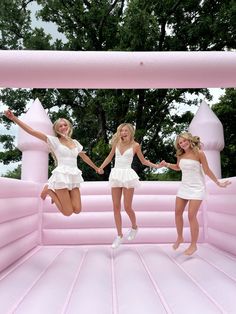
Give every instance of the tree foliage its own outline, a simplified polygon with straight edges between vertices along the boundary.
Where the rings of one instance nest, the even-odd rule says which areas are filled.
[[[222,176],[226,178],[232,176],[236,176],[236,157],[235,159],[236,145],[235,125],[236,117],[236,89],[227,89],[225,95],[221,97],[220,101],[212,107],[213,110],[223,124],[224,128],[225,147],[221,154]]]
[[[234,1],[225,0],[221,1],[173,0],[89,0],[46,0],[31,1],[17,0],[2,0],[0,6],[0,49],[15,49],[105,51],[111,50],[134,51],[159,51],[218,50],[235,49],[236,44],[235,23],[236,6]],[[193,116],[190,111],[186,112],[185,108],[190,105],[197,105],[199,96],[204,95],[206,99],[211,99],[211,95],[207,89],[103,89],[98,90],[68,89],[33,89],[29,90],[21,89],[5,89],[1,91],[0,100],[7,104],[19,115],[25,111],[26,105],[29,101],[38,97],[52,120],[64,116],[70,119],[74,126],[74,136],[81,142],[88,154],[99,165],[109,151],[109,139],[121,122],[130,122],[136,126],[136,138],[141,144],[146,157],[154,162],[164,159],[175,161],[172,141],[173,135],[187,128]],[[32,22],[31,5],[38,4],[36,17],[45,22],[51,22],[57,26],[58,32],[64,36],[64,40],[57,38],[51,34],[46,33],[45,29],[33,26]],[[86,180],[98,179],[97,175],[93,172],[83,163],[79,163]],[[6,151],[1,153],[0,159],[10,162],[20,158]],[[140,170],[139,174],[143,180],[150,175],[150,169],[144,169],[135,161],[135,167]],[[109,166],[105,174],[101,179],[107,179],[109,172]],[[10,122],[4,119],[4,124],[9,126]],[[9,140],[1,138],[2,143]]]

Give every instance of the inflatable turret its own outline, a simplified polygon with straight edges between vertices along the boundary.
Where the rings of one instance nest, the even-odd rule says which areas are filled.
[[[20,128],[19,127],[18,136],[18,141],[17,146],[22,152],[22,163],[21,178],[22,180],[31,181],[42,183],[47,181],[48,177],[48,147],[46,143],[30,135]],[[37,98],[32,104],[30,108],[21,120],[30,125],[34,129],[42,132],[46,134],[52,135],[53,133],[52,124],[40,102]]]
[[[200,137],[203,145],[202,147],[207,157],[209,165],[212,170],[217,177],[221,179],[221,166],[220,151],[222,151],[224,147],[224,135],[222,123],[220,121],[213,111],[209,108],[208,104],[204,101],[202,101],[200,106],[189,126],[189,132]]]

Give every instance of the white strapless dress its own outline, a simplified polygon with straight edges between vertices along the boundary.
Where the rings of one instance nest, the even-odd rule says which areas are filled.
[[[70,190],[80,187],[80,183],[84,181],[83,179],[81,170],[77,166],[77,155],[81,152],[83,148],[81,144],[77,140],[73,140],[75,147],[71,149],[61,143],[57,137],[53,136],[47,136],[47,140],[49,148],[55,154],[57,161],[57,166],[52,172],[52,174],[48,181],[48,188],[53,190],[58,189],[62,189],[66,188]]]
[[[184,159],[180,159],[179,166],[182,172],[182,178],[177,194],[177,196],[183,199],[190,200],[202,200],[204,199],[206,195],[205,176],[201,165],[199,161],[190,159],[186,159],[182,158]]]
[[[109,180],[111,187],[115,187],[134,188],[140,185],[139,178],[139,177],[135,171],[131,168],[131,166],[133,159],[133,148],[131,147],[128,149],[122,154],[120,152],[118,148],[116,146],[115,159],[115,164],[114,168],[112,168],[110,173]]]

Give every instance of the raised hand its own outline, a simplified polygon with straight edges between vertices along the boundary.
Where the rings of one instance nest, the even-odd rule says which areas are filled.
[[[15,117],[15,116],[12,111],[8,109],[9,110],[5,110],[4,113],[7,118],[13,121]]]

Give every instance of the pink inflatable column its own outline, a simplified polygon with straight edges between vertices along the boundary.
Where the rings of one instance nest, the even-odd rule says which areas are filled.
[[[31,181],[42,183],[46,182],[48,178],[48,148],[46,143],[30,135],[20,128],[19,127],[18,138],[18,142],[17,146],[22,152],[22,171],[21,178],[22,180]],[[39,100],[37,98],[33,103],[30,108],[22,119],[26,123],[36,130],[41,131],[46,134],[52,135],[53,133],[52,124],[47,115]]]
[[[203,144],[203,149],[206,154],[208,161],[210,167],[214,173],[218,178],[221,178],[221,167],[220,152],[224,147],[224,135],[223,128],[222,124],[218,118],[210,108],[206,102],[202,100],[200,107],[197,112],[195,116],[191,122],[189,126],[189,131],[194,135],[199,135]]]

